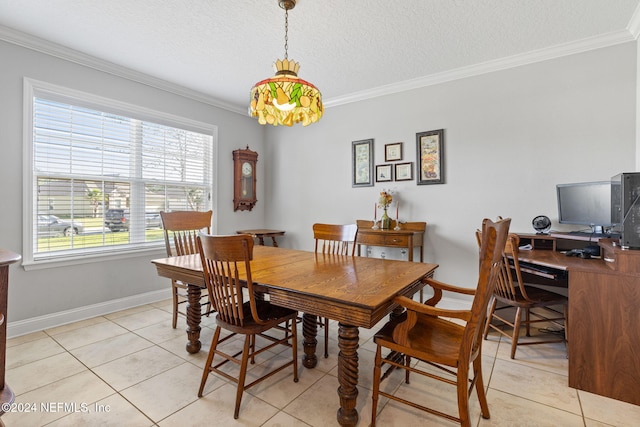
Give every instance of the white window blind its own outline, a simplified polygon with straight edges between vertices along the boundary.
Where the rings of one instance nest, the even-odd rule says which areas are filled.
[[[30,220],[32,261],[69,258],[127,250],[137,250],[160,245],[164,240],[159,211],[192,210],[211,210],[213,135],[170,124],[165,116],[156,122],[106,108],[96,108],[95,104],[62,96],[49,96],[48,92],[40,93],[36,90],[32,99],[31,185],[33,194]]]

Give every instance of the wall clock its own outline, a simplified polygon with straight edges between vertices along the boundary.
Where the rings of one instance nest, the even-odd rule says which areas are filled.
[[[241,210],[247,210],[251,211],[257,201],[256,190],[256,166],[258,154],[251,150],[247,145],[246,149],[238,149],[233,151],[234,171],[234,211]]]

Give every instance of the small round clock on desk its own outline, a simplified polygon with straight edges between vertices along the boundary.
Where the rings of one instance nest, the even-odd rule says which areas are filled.
[[[233,151],[234,171],[234,211],[241,210],[247,210],[251,211],[257,201],[256,190],[256,166],[258,154],[247,147],[246,149],[240,149]]]

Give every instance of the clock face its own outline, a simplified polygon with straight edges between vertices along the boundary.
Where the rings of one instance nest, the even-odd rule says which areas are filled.
[[[252,165],[248,162],[244,162],[242,166],[242,174],[245,176],[250,176],[252,173]]]

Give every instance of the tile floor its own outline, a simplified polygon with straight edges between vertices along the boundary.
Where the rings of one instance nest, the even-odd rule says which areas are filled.
[[[185,351],[184,319],[176,331],[170,327],[170,302],[166,301],[123,311],[8,340],[6,380],[16,394],[16,408],[22,411],[3,414],[2,420],[6,426],[235,426],[335,426],[338,400],[336,323],[332,324],[329,359],[320,358],[316,369],[299,368],[299,383],[294,383],[287,369],[250,390],[243,397],[239,420],[233,420],[235,385],[212,374],[209,378],[203,398],[196,398],[202,370],[213,332],[214,318],[204,318],[201,336],[203,351],[193,356]],[[520,346],[515,360],[509,359],[509,346],[495,334],[484,345],[484,375],[491,415],[491,420],[481,419],[476,396],[472,397],[473,426],[640,426],[640,407],[569,388],[567,384],[567,361],[564,345]],[[398,395],[411,394],[455,413],[456,403],[454,387],[413,376],[410,385],[402,384],[402,372],[395,372],[383,385]],[[360,366],[358,408],[360,415],[359,427],[370,424],[372,369],[375,348],[370,338],[373,331],[361,329],[359,357]],[[451,426],[455,424],[396,403],[382,400],[378,420],[378,426]],[[268,361],[266,356],[250,369],[258,370]],[[283,357],[272,353],[272,358]]]

